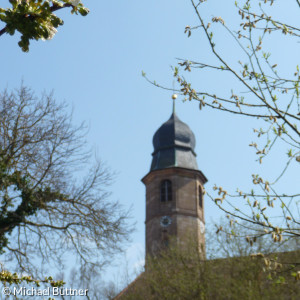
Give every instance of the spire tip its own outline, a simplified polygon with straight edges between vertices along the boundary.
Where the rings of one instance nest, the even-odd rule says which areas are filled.
[[[175,101],[177,97],[177,94],[173,94],[172,96],[173,102],[173,115],[175,112]]]

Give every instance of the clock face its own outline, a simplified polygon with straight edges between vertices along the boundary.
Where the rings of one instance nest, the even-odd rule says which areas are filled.
[[[160,221],[160,225],[163,227],[168,227],[171,223],[172,222],[171,217],[167,216],[162,216],[164,217],[161,217]]]

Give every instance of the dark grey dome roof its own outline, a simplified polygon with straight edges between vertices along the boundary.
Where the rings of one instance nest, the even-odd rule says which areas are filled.
[[[195,137],[188,125],[184,123],[179,119],[175,113],[173,113],[168,121],[163,124],[156,132],[153,138],[154,152],[167,147],[172,147],[176,145],[178,146],[190,148],[193,152],[195,147]]]
[[[195,137],[188,125],[184,123],[179,119],[175,113],[173,113],[168,121],[163,124],[156,132],[153,138],[153,143],[154,149],[151,170],[160,169],[171,167],[181,167],[191,169],[198,169],[196,159],[196,155],[194,151],[195,145]]]

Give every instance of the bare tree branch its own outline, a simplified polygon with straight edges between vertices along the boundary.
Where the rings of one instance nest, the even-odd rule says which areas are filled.
[[[66,104],[56,104],[52,94],[44,94],[39,100],[28,88],[21,86],[20,90],[10,93],[6,91],[0,93],[0,197],[1,201],[0,210],[0,250],[8,259],[13,254],[21,270],[29,272],[33,270],[38,261],[31,258],[34,253],[44,261],[48,263],[52,261],[59,262],[66,250],[78,256],[82,262],[102,267],[112,254],[121,249],[122,241],[126,241],[132,228],[127,224],[128,212],[123,210],[119,203],[107,199],[110,194],[106,191],[112,179],[112,173],[100,162],[93,163],[84,176],[83,172],[90,164],[91,151],[86,148],[85,138],[86,130],[84,123],[75,128],[72,124],[71,114],[66,113]],[[72,176],[80,174],[81,182]]]

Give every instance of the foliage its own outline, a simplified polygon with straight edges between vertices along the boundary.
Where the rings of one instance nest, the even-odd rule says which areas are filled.
[[[259,1],[250,0],[235,2],[236,18],[226,20],[219,16],[211,16],[211,12],[205,10],[209,4],[202,0],[198,1],[190,0],[198,22],[195,26],[186,26],[185,31],[188,37],[194,38],[196,30],[206,41],[211,55],[216,64],[211,64],[204,61],[197,61],[186,59],[179,59],[178,66],[172,68],[179,87],[176,91],[184,100],[198,101],[200,110],[210,108],[252,119],[262,127],[253,130],[259,141],[251,142],[249,146],[253,148],[257,156],[257,160],[261,165],[269,155],[272,160],[274,166],[285,162],[283,169],[277,174],[261,175],[253,172],[251,180],[254,187],[247,191],[239,189],[233,193],[220,185],[215,185],[214,191],[206,193],[217,206],[229,216],[228,220],[231,226],[237,222],[245,221],[244,226],[248,227],[247,241],[250,245],[263,236],[269,236],[276,244],[287,238],[300,236],[299,209],[300,198],[298,181],[293,177],[288,180],[295,182],[296,191],[283,190],[280,184],[288,169],[292,165],[299,168],[300,156],[300,86],[300,72],[297,64],[298,52],[294,58],[292,49],[299,47],[300,28],[290,23],[294,20],[284,18],[290,10],[300,10],[300,2],[296,0],[288,4],[282,1],[275,1],[271,0]],[[197,72],[211,72],[220,80],[228,80],[228,90],[210,91],[204,85],[197,88],[190,73]],[[293,67],[287,71],[282,68],[286,65],[284,58],[280,61],[275,61],[269,50],[271,44],[273,50],[282,49],[288,41],[289,59],[294,61]],[[283,146],[287,149],[280,152],[280,156],[272,157],[276,147]],[[219,42],[220,32],[226,43]],[[256,225],[262,229],[258,231],[251,229]],[[239,235],[239,231],[232,230],[232,235]],[[165,88],[150,80],[143,74],[154,85]],[[230,50],[231,56],[225,53],[225,49]],[[286,10],[286,14],[282,14],[282,6]],[[245,202],[246,205],[236,204]],[[275,9],[281,5],[281,9]]]
[[[206,240],[206,247],[207,259],[211,259],[235,257],[243,257],[252,255],[258,253],[268,254],[275,253],[293,251],[297,251],[300,247],[300,241],[297,237],[286,239],[280,242],[275,243],[267,236],[263,234],[264,232],[260,225],[251,226],[251,231],[256,233],[256,237],[255,242],[251,243],[248,242],[249,236],[249,224],[246,222],[239,223],[235,222],[232,224],[228,223],[227,219],[222,218],[218,223],[206,226],[205,236]],[[234,234],[236,232],[239,234]]]
[[[299,294],[299,283],[289,276],[285,276],[290,280],[285,280],[284,275],[292,272],[287,265],[277,263],[278,257],[259,254],[248,257],[212,260],[203,260],[199,254],[197,245],[192,242],[184,248],[174,245],[167,251],[163,252],[157,257],[148,257],[146,265],[145,272],[121,295],[116,299],[201,299],[296,299]],[[283,255],[282,261],[299,259],[299,252],[291,252],[286,258],[287,253]]]
[[[57,288],[62,288],[65,283],[61,280],[55,280],[50,276],[45,277],[44,279],[40,280],[35,279],[27,275],[21,276],[16,273],[12,273],[4,269],[2,265],[1,266],[0,277],[0,281],[3,287],[1,288],[2,294],[7,298],[12,296],[15,300],[20,299],[16,294],[20,292],[24,287],[30,289],[29,285],[34,289],[41,289],[42,285],[45,289],[48,285],[50,291],[50,287]],[[15,295],[14,288],[18,291]],[[50,300],[55,300],[52,298],[47,298]],[[21,298],[24,299],[24,297]]]
[[[101,273],[97,272],[97,270],[89,268],[90,269],[84,268],[86,267],[82,265],[80,269],[72,268],[70,275],[69,280],[66,280],[71,287],[81,289],[87,289],[88,291],[87,299],[97,300],[112,299],[118,294],[118,283],[116,279],[112,280],[114,281],[106,282],[103,280],[106,279],[101,277]],[[64,300],[74,299],[71,295],[70,297],[65,296]]]
[[[128,213],[122,210],[118,202],[108,201],[109,194],[106,190],[112,179],[112,175],[104,165],[99,161],[91,165],[89,170],[85,176],[84,171],[90,163],[91,152],[86,150],[85,136],[86,132],[84,124],[78,127],[73,127],[71,116],[66,113],[66,104],[56,104],[52,94],[44,94],[39,100],[29,88],[23,86],[14,92],[3,91],[0,95],[0,218],[0,248],[2,255],[2,261],[13,261],[17,266],[17,270],[36,276],[44,271],[44,267],[40,269],[38,265],[50,263],[63,267],[63,259],[65,252],[76,254],[79,264],[96,268],[101,267],[115,251],[120,251],[121,242],[126,239],[131,230],[127,224]],[[73,179],[75,174],[80,175],[81,181]]]
[[[89,11],[79,0],[10,0],[11,8],[3,9],[5,8],[0,8],[0,20],[6,24],[4,28],[0,32],[0,36],[5,33],[12,35],[17,31],[21,34],[21,39],[18,44],[24,52],[29,52],[29,44],[32,39],[38,40],[42,39],[43,40],[52,39],[56,32],[59,26],[63,25],[63,20],[58,17],[53,13],[56,11],[68,7],[72,8],[71,13],[80,14],[83,16],[87,15]]]

